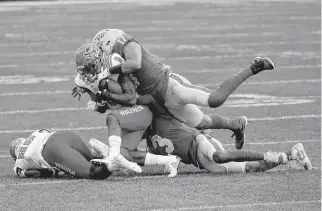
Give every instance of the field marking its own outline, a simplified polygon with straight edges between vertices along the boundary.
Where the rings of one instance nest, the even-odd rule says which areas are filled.
[[[178,51],[183,51],[190,50],[202,52],[203,51],[214,51],[219,52],[222,48],[224,52],[227,52],[227,47],[231,47],[230,48],[229,52],[240,52],[241,49],[244,53],[246,51],[241,47],[245,47],[262,45],[264,43],[254,42],[250,43],[225,44],[198,45],[188,44],[181,44],[177,45],[173,44],[156,44],[148,43],[143,45],[150,49],[166,49]],[[23,57],[46,56],[75,55],[75,50],[70,51],[38,51],[34,52],[12,53],[0,54],[0,58],[17,57]],[[314,44],[321,44],[321,41],[306,42],[302,41],[296,42],[283,42],[285,41],[277,42],[271,42],[273,41],[264,44],[271,45],[283,45]],[[26,44],[20,43],[0,43],[0,47],[10,47],[15,46],[15,47],[24,45]],[[301,54],[294,52],[279,52],[286,56],[301,56]],[[195,27],[193,28],[189,27],[184,29],[195,30],[200,29]],[[43,46],[38,43],[33,43],[37,46]],[[210,28],[207,26],[201,28],[208,29]],[[253,52],[248,49],[247,48],[247,52]],[[132,31],[132,30],[127,28],[127,31]],[[254,28],[259,26],[255,25],[254,24]],[[270,26],[275,27],[275,24]],[[69,43],[76,43],[74,41]],[[68,43],[67,41],[62,43]],[[241,48],[235,48],[239,46]],[[240,27],[245,27],[244,25]],[[135,29],[138,30],[138,28]],[[161,30],[164,31],[164,29]],[[27,45],[30,46],[30,44]],[[142,30],[144,29],[139,29]],[[305,52],[300,52],[303,53]]]
[[[144,42],[144,46],[150,49],[173,49],[182,47],[186,46],[188,48],[196,49],[205,48],[209,48],[210,45],[212,49],[213,48],[221,48],[234,47],[232,48],[241,47],[245,47],[263,45],[263,42],[259,42],[233,43],[223,43],[207,45],[179,45],[168,43],[152,43]],[[305,44],[303,45],[311,44],[315,44],[319,45],[322,43],[319,41],[309,41],[311,42],[303,41],[294,41],[290,42],[280,41],[269,41],[264,44],[271,45],[294,45]],[[0,43],[0,47],[26,47],[26,43]],[[76,40],[63,40],[58,43],[62,44],[74,44],[78,43],[84,40]],[[33,43],[28,43],[28,47],[44,46],[48,42],[31,42]],[[9,57],[8,55],[14,56],[18,55],[22,55],[29,56],[29,54],[25,53],[20,53],[18,54],[0,54],[0,57]],[[44,26],[52,28],[53,27],[57,27],[57,24],[45,24]],[[75,51],[63,51],[63,54],[70,54],[75,53]],[[58,55],[57,51],[53,51],[51,52],[45,52],[43,53]],[[241,25],[238,27],[238,25],[234,25],[235,28],[247,27],[250,25]],[[269,27],[272,26],[276,27],[276,24],[265,24]],[[42,56],[41,52],[30,52],[36,54]],[[169,20],[169,22],[173,23],[173,20]],[[42,25],[41,23],[36,26]],[[30,27],[27,24],[26,27]],[[125,23],[129,24],[128,22]],[[280,24],[283,25],[285,24]],[[253,25],[256,26],[258,25]]]
[[[268,121],[281,120],[294,119],[317,118],[321,118],[321,114],[317,115],[301,115],[289,116],[273,117],[255,118],[248,118],[249,121]],[[49,128],[49,130],[53,131],[60,130],[75,131],[94,130],[106,129],[107,127],[104,125],[100,126],[85,127],[69,128]],[[16,130],[0,130],[0,134],[4,134],[21,133],[25,133],[32,132],[38,129],[37,127],[36,129],[32,129]]]
[[[303,83],[321,83],[321,79],[305,79],[303,80],[281,80],[265,81],[253,82],[249,82],[243,83],[243,86],[252,85],[264,85],[283,84]],[[0,93],[0,97],[5,96],[18,96],[37,95],[44,95],[63,94],[70,94],[71,92],[72,91],[62,90],[57,90],[55,91],[47,91],[27,92],[14,92]],[[195,84],[199,86],[210,87],[218,86],[218,84]],[[69,78],[73,76],[71,76],[64,76]],[[0,80],[3,79],[0,75]]]
[[[40,77],[36,77],[32,75],[12,75],[10,76],[0,76],[0,84],[29,84],[44,83],[63,82],[70,81],[70,77],[72,76],[54,76]]]
[[[145,211],[175,211],[194,210],[211,210],[226,209],[239,208],[237,209],[248,208],[258,206],[265,206],[270,207],[274,206],[289,205],[306,204],[317,203],[321,203],[321,200],[313,200],[309,201],[295,201],[275,202],[258,203],[248,204],[243,204],[223,205],[216,205],[196,206],[185,207],[171,208],[166,208],[147,210]]]
[[[56,112],[62,112],[75,111],[86,110],[86,108],[84,107],[81,108],[54,108],[44,109],[26,110],[20,110],[4,111],[0,111],[0,115],[20,114],[32,114],[39,113]]]
[[[239,53],[235,55],[223,54],[215,56],[197,56],[199,55],[191,56],[178,56],[166,58],[159,58],[166,63],[168,62],[166,61],[184,61],[189,60],[193,61],[210,60],[233,59],[231,58],[246,58],[247,56],[245,53]],[[59,62],[43,63],[21,64],[0,64],[0,69],[11,69],[24,68],[57,67],[64,67],[73,66],[75,65],[74,61],[69,61],[71,62]],[[292,68],[292,69],[321,67],[321,65],[296,65],[294,66],[282,66],[277,68],[280,69],[288,69]],[[231,68],[227,70],[225,69],[218,69],[217,72],[220,71],[237,71],[238,69],[239,68],[233,69]],[[215,68],[212,69],[200,70],[200,72],[216,72]],[[308,60],[320,59],[320,55],[316,57],[312,57],[305,59]],[[199,73],[197,69],[193,72]],[[248,55],[253,58],[253,54]],[[268,56],[270,56],[266,53],[268,52],[264,53]],[[273,55],[276,56],[273,53],[269,55]],[[175,71],[178,72],[180,71]]]
[[[249,107],[270,106],[293,105],[300,104],[316,102],[315,101],[322,96],[316,96],[294,97],[284,97],[264,95],[252,94],[233,94],[230,98],[222,107],[233,107],[238,108],[243,107]],[[75,111],[86,110],[86,107],[64,108],[56,108],[36,109],[18,110],[14,110],[0,111],[0,115],[5,115],[26,114],[46,113],[49,112],[64,112]]]
[[[64,180],[60,179],[55,181],[34,182],[17,183],[7,184],[0,184],[0,188],[3,187],[3,188],[7,187],[28,186],[42,185],[47,184],[45,185],[54,184],[69,183],[73,183],[84,182],[82,183],[88,182],[92,183],[93,181],[94,180],[80,179],[69,179]],[[124,181],[133,180],[149,179],[162,178],[167,178],[167,176],[165,175],[151,175],[137,176],[127,177],[126,175],[117,177],[113,177],[105,181],[111,182],[117,180],[115,181],[120,181],[120,179]],[[272,169],[268,171],[266,172],[279,172],[288,171],[291,169]],[[188,174],[178,172],[178,177],[175,178],[180,178],[180,176],[184,176]],[[313,170],[319,170],[319,168],[317,167],[313,167]],[[211,173],[207,172],[204,172],[210,175],[211,175]],[[197,174],[201,172],[195,172]]]

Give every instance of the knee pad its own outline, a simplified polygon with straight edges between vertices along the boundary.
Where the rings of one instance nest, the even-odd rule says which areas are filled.
[[[106,118],[106,125],[108,126],[114,124],[118,124],[119,125],[120,124],[119,120],[116,116],[112,114],[108,114]]]
[[[90,178],[93,179],[101,180],[105,179],[111,175],[113,173],[109,171],[106,165],[102,164],[104,165],[94,165],[92,164],[90,171]]]
[[[196,126],[197,129],[202,130],[209,129],[212,123],[212,121],[211,117],[207,115],[203,115],[203,118],[199,125]]]
[[[228,96],[227,96],[223,93],[216,91],[210,93],[208,101],[209,107],[214,108],[220,107],[226,100]]]
[[[228,156],[226,151],[218,151],[214,152],[213,156],[213,160],[217,163],[225,163],[227,160],[227,156]]]

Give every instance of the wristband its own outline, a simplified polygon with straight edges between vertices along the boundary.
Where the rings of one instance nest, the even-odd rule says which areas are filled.
[[[122,64],[120,64],[115,66],[114,66],[110,68],[109,67],[109,72],[112,74],[121,74],[122,72],[122,66],[121,68]]]

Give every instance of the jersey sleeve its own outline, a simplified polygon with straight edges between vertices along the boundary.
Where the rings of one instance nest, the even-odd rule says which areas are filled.
[[[22,159],[17,159],[14,166],[14,171],[15,175],[22,178],[26,177],[25,174],[24,174],[27,169],[24,163],[24,160]]]
[[[137,42],[132,36],[125,33],[124,33],[120,35],[116,40],[114,48],[114,53],[116,53],[120,55],[124,58],[124,47],[130,42]]]

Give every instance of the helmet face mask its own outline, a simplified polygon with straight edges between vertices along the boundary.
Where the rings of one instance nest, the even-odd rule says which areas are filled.
[[[86,83],[90,83],[96,80],[98,76],[98,75],[101,71],[101,62],[102,53],[100,49],[96,46],[93,44],[85,44],[79,48],[76,54],[75,60],[77,68],[77,72],[79,73],[81,77]]]

